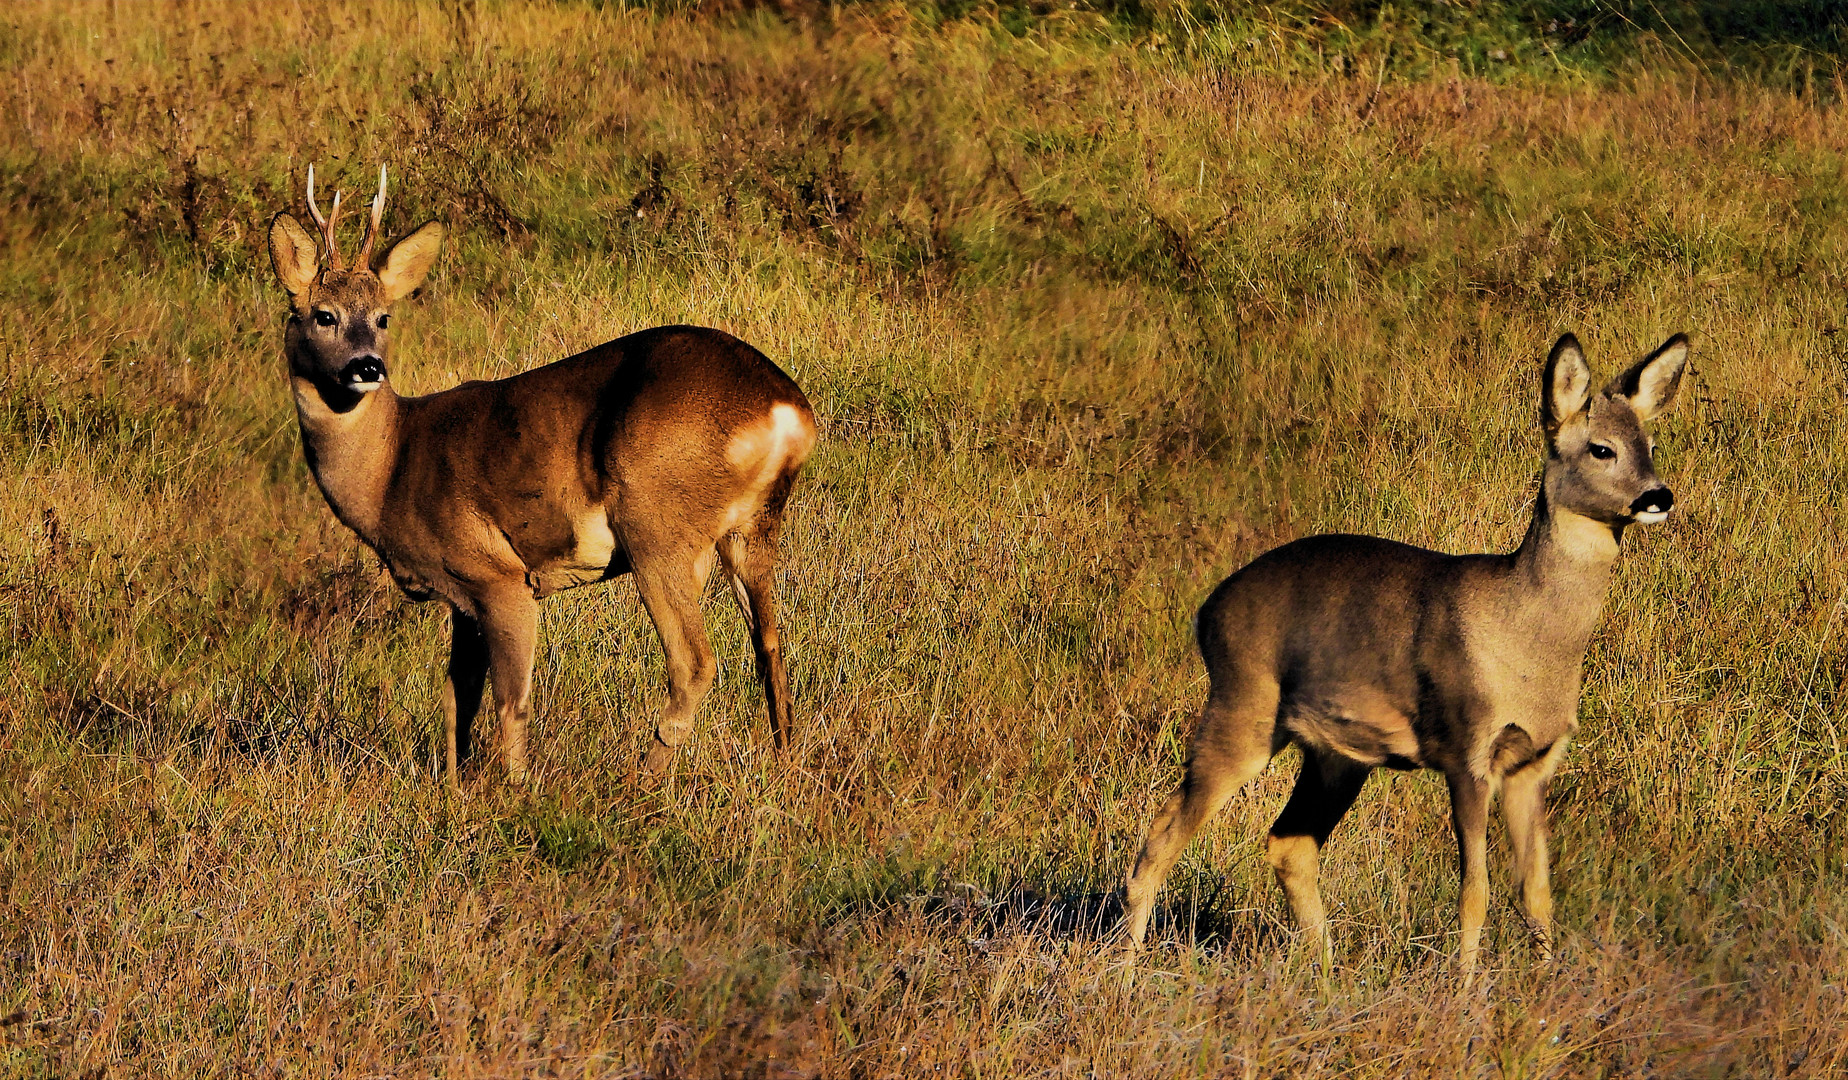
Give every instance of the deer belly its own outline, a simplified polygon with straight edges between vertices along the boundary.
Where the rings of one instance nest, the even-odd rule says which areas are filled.
[[[619,572],[615,538],[610,526],[607,513],[602,507],[595,507],[572,522],[571,541],[567,549],[540,562],[527,571],[527,580],[535,595],[541,597],[566,589],[603,580]]]
[[[405,596],[412,601],[420,603],[429,601],[442,594],[442,590],[428,578],[382,556],[383,561],[388,572]]]
[[[1416,769],[1424,764],[1409,714],[1370,694],[1318,700],[1295,699],[1285,702],[1279,720],[1302,744],[1321,752],[1332,752],[1365,765]]]

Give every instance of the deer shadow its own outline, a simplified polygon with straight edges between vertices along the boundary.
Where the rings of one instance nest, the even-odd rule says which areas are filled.
[[[989,892],[971,884],[958,884],[931,893],[909,897],[908,912],[967,940],[982,944],[998,939],[1027,937],[1053,944],[1126,946],[1124,897],[1120,888],[1099,889],[1092,882],[1063,887],[1042,883],[1018,883]],[[1166,893],[1153,914],[1144,947],[1157,949],[1174,946],[1214,954],[1229,952],[1258,953],[1287,951],[1295,936],[1267,908],[1232,902],[1256,898],[1236,896],[1237,889],[1216,875],[1189,889],[1185,884]]]

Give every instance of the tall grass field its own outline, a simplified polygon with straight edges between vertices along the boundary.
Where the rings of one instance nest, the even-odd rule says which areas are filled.
[[[1843,558],[1848,458],[1848,32],[1834,3],[1415,0],[1403,4],[1144,0],[821,4],[18,0],[0,13],[0,1077],[1820,1077],[1848,1075],[1848,567]],[[439,778],[445,612],[407,601],[328,508],[305,467],[280,344],[286,305],[266,253],[269,218],[302,207],[306,166],[358,206],[390,165],[389,231],[441,218],[452,236],[423,292],[394,309],[393,383],[409,394],[520,372],[647,326],[685,322],[722,328],[760,347],[806,389],[822,435],[792,499],[778,584],[797,720],[791,752],[774,753],[742,619],[716,581],[705,599],[721,676],[671,777],[651,784],[636,769],[665,696],[661,651],[628,579],[562,594],[543,605],[529,786],[502,783],[487,715],[484,768],[456,791]],[[1560,955],[1541,965],[1513,906],[1498,823],[1482,972],[1457,978],[1456,859],[1441,776],[1378,774],[1323,853],[1335,964],[1298,943],[1262,848],[1296,773],[1288,750],[1185,853],[1140,956],[1122,944],[1116,888],[1179,770],[1207,681],[1188,624],[1208,589],[1262,550],[1317,531],[1365,532],[1453,552],[1512,550],[1527,526],[1543,456],[1536,417],[1542,356],[1569,329],[1603,378],[1681,330],[1694,338],[1693,371],[1655,434],[1672,520],[1629,532],[1586,667],[1578,737],[1551,791]]]

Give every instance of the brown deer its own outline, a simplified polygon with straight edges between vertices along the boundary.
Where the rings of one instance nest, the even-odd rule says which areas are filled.
[[[1126,882],[1127,928],[1134,945],[1143,942],[1156,894],[1191,837],[1290,742],[1302,749],[1301,772],[1292,795],[1270,830],[1267,855],[1302,931],[1330,959],[1318,881],[1320,849],[1376,767],[1440,770],[1448,783],[1460,859],[1461,969],[1474,971],[1487,901],[1486,842],[1488,803],[1499,788],[1524,914],[1543,959],[1551,956],[1551,906],[1544,793],[1576,727],[1582,664],[1626,526],[1665,520],[1674,500],[1653,469],[1653,443],[1642,426],[1672,404],[1687,360],[1688,338],[1678,334],[1596,394],[1579,344],[1570,333],[1558,339],[1543,367],[1540,414],[1548,453],[1531,523],[1519,549],[1509,555],[1446,555],[1368,536],[1324,535],[1299,540],[1262,555],[1215,588],[1195,618],[1196,637],[1210,677],[1209,697],[1193,734],[1184,780],[1157,817]]]
[[[470,756],[472,722],[491,671],[508,777],[521,782],[527,769],[527,722],[540,599],[552,593],[631,572],[665,651],[669,698],[644,765],[660,772],[690,734],[696,708],[715,680],[716,664],[698,605],[716,555],[723,563],[751,634],[776,745],[790,740],[790,698],[779,642],[773,580],[781,521],[795,479],[817,439],[813,411],[798,386],[760,351],[718,330],[681,326],[652,328],[503,380],[470,382],[424,397],[399,397],[387,371],[389,307],[421,285],[444,238],[444,226],[429,221],[373,259],[387,188],[383,167],[366,235],[352,266],[345,265],[335,241],[340,195],[323,219],[309,168],[308,209],[320,233],[319,243],[286,211],[275,216],[268,236],[274,268],[292,303],[283,342],[308,465],[335,515],[377,553],[412,600],[442,599],[452,609],[452,644],[443,701],[450,782]]]

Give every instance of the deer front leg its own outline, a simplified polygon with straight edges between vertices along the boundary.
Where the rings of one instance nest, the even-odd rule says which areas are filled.
[[[1477,962],[1482,928],[1486,916],[1487,896],[1486,841],[1489,787],[1486,781],[1470,775],[1460,773],[1448,777],[1454,827],[1458,845],[1461,884],[1459,898],[1461,933],[1460,968],[1466,979],[1472,976]]]
[[[1562,757],[1566,740],[1562,738],[1540,758],[1507,776],[1502,783],[1502,809],[1513,851],[1514,875],[1520,891],[1520,907],[1542,960],[1551,960],[1553,955],[1551,924],[1552,908],[1545,798],[1547,783]]]
[[[486,639],[477,620],[458,609],[451,608],[452,642],[442,699],[445,727],[447,778],[451,786],[458,784],[460,768],[470,757],[472,723],[478,712],[486,682],[489,663]]]
[[[497,709],[501,723],[502,748],[509,782],[522,784],[527,776],[527,733],[532,675],[538,620],[538,604],[531,594],[523,590],[506,590],[480,605],[480,621],[487,651]]]

